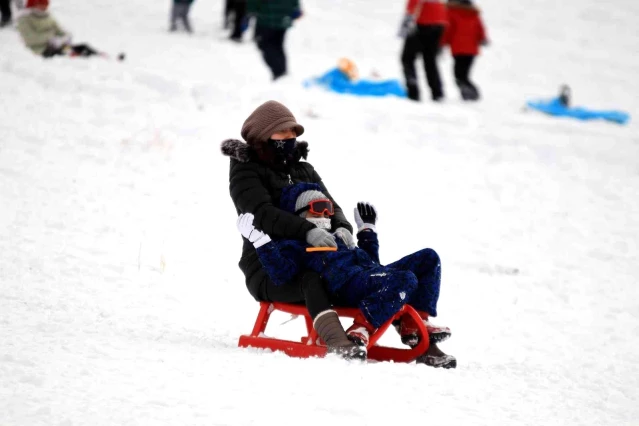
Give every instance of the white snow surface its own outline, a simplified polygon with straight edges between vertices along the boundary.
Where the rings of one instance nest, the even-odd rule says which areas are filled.
[[[639,79],[639,2],[584,0],[518,2],[480,1],[491,44],[478,59],[473,74],[484,96],[479,104],[462,103],[454,83],[448,51],[440,62],[447,98],[443,104],[345,96],[303,87],[302,81],[333,67],[341,56],[353,59],[364,77],[401,78],[397,30],[404,3],[381,0],[328,0],[304,2],[305,15],[287,35],[290,76],[273,84],[249,33],[241,45],[230,43],[221,27],[222,1],[196,0],[192,12],[195,35],[167,33],[169,2],[134,0],[54,1],[50,11],[75,37],[113,54],[126,51],[126,62],[57,58],[45,61],[24,48],[15,29],[0,30],[0,425],[404,425],[639,425],[639,255]],[[355,202],[366,199],[378,207],[382,262],[388,263],[423,247],[435,248],[442,258],[443,278],[437,323],[450,326],[454,336],[440,347],[458,358],[457,370],[438,370],[413,364],[351,363],[336,358],[296,359],[274,352],[237,348],[238,337],[252,329],[258,306],[247,291],[238,267],[242,241],[235,227],[236,214],[228,192],[228,158],[220,155],[220,141],[238,137],[242,122],[255,107],[270,98],[286,103],[305,127],[311,161],[351,220]],[[572,86],[575,105],[628,111],[633,118],[627,126],[554,118],[521,109],[527,99],[554,96],[562,82]],[[302,320],[274,314],[268,335],[300,337]],[[391,329],[383,338],[392,345],[399,340]]]

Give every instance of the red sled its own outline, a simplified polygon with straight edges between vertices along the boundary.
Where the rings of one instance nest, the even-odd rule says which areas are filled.
[[[313,327],[312,321],[306,307],[303,305],[280,303],[260,302],[260,309],[253,330],[250,335],[241,335],[237,346],[276,350],[281,351],[292,357],[306,358],[311,357],[324,357],[328,349],[318,336]],[[367,348],[368,360],[381,361],[390,361],[408,363],[413,361],[428,350],[429,344],[428,333],[417,311],[409,305],[404,305],[395,315],[381,326],[370,336]],[[389,328],[394,320],[405,315],[410,315],[419,328],[422,337],[419,344],[413,348],[399,348],[377,345],[378,340]],[[264,332],[271,314],[276,310],[295,315],[304,317],[307,331],[307,335],[301,337],[300,342],[264,336]],[[335,307],[334,309],[340,317],[355,318],[361,311],[357,308]]]

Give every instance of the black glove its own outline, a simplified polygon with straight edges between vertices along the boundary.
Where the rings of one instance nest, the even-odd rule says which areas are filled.
[[[371,229],[372,231],[376,231],[375,225],[376,221],[377,215],[375,207],[371,204],[367,202],[358,202],[357,207],[354,211],[355,221],[358,228],[358,233],[365,229]]]

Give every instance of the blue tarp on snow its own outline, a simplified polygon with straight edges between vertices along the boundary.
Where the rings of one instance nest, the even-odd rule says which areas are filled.
[[[378,81],[362,80],[352,81],[342,72],[338,68],[334,68],[321,76],[309,79],[303,84],[307,87],[314,85],[318,85],[334,92],[359,96],[385,96],[392,95],[400,97],[406,97],[406,91],[402,84],[397,80],[388,80]]]
[[[602,119],[620,124],[625,124],[630,118],[629,114],[621,111],[611,110],[592,110],[580,107],[566,107],[562,105],[558,97],[550,100],[528,101],[527,106],[536,110],[555,116],[569,117],[581,120],[585,120]]]

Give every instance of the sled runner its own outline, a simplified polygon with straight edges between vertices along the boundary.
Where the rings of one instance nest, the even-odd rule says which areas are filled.
[[[312,321],[305,306],[295,304],[260,302],[260,309],[253,329],[250,335],[241,335],[237,346],[269,349],[276,351],[282,351],[292,357],[306,358],[315,356],[324,357],[328,351],[314,329]],[[405,305],[395,315],[376,330],[370,337],[368,347],[368,359],[378,361],[411,362],[427,351],[430,340],[426,337],[421,339],[419,344],[413,348],[399,348],[377,345],[376,343],[391,325],[394,320],[406,315],[410,315],[418,326],[423,337],[429,335],[418,313],[410,305]],[[307,331],[307,335],[301,337],[300,341],[286,340],[263,335],[271,314],[276,310],[282,312],[300,316],[304,318]],[[335,307],[334,309],[340,317],[354,318],[360,312],[358,308]]]

